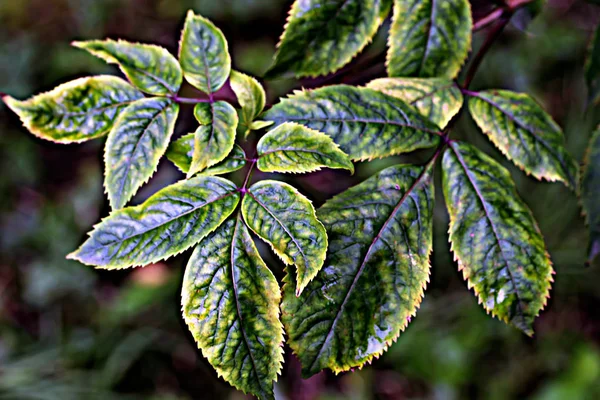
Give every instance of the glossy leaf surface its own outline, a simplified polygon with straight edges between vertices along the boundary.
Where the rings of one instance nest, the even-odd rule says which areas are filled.
[[[463,97],[460,90],[455,83],[448,79],[442,78],[381,78],[370,82],[367,87],[387,94],[400,99],[414,107],[419,113],[443,129],[448,123],[461,109],[463,102]]]
[[[9,108],[19,116],[24,126],[34,135],[44,139],[60,143],[67,143],[80,142],[100,137],[108,133],[112,127],[118,114],[132,102],[143,97],[139,91],[120,78],[109,76],[98,76],[94,77],[81,78],[61,85],[48,92],[37,95],[25,101],[19,101],[7,95],[2,98]]]
[[[179,59],[186,80],[195,87],[206,93],[212,93],[221,88],[228,78],[231,70],[231,60],[228,50],[227,42],[222,32],[210,21],[189,11],[187,15],[180,42]]]
[[[254,232],[271,246],[273,250],[282,260],[286,265],[295,264],[297,271],[296,281],[298,282],[295,291],[299,295],[306,286],[314,277],[322,267],[327,247],[327,236],[323,225],[318,221],[312,203],[294,188],[286,183],[268,180],[263,180],[250,187],[242,202],[242,213],[247,224]]]
[[[179,110],[179,106],[167,98],[149,98],[136,101],[129,106],[121,113],[109,135],[106,143],[105,158],[105,187],[107,191],[110,203],[113,209],[122,208],[145,182],[150,178],[157,169],[160,158],[164,155],[172,135]]]
[[[273,386],[283,362],[283,327],[279,319],[280,288],[274,276],[262,260],[244,223],[238,217],[227,220],[224,224],[198,244],[187,265],[182,290],[182,305],[184,318],[203,354],[222,377],[236,388],[255,395],[262,399],[274,399]]]
[[[352,160],[364,160],[393,155],[436,146],[440,140],[438,127],[420,115],[410,106],[396,98],[368,88],[359,88],[343,85],[337,85],[309,91],[298,92],[275,105],[263,115],[264,119],[273,121],[278,125],[287,122],[295,122],[329,135]]]
[[[538,179],[545,179],[551,181],[561,181],[572,188],[577,187],[578,165],[566,150],[564,137],[561,129],[541,107],[538,103],[526,94],[517,93],[501,90],[479,92],[472,95],[468,101],[471,114],[478,126],[503,153],[519,167]]]
[[[85,50],[109,63],[117,64],[134,86],[147,93],[159,95],[177,94],[183,80],[181,68],[176,58],[165,49],[159,46],[139,43],[132,43],[121,40],[92,40],[94,41],[73,42],[74,46]]]
[[[236,96],[241,107],[241,111],[240,126],[246,136],[252,129],[252,124],[255,118],[262,113],[266,103],[266,94],[261,84],[254,78],[237,71],[232,71],[230,77],[230,85]]]
[[[302,173],[316,171],[323,167],[347,169],[353,173],[354,167],[349,157],[343,152],[339,148],[330,137],[322,133],[295,123],[284,123],[264,135],[257,144],[258,160],[257,165],[260,170],[266,172],[283,172]]]
[[[291,8],[286,26],[277,50],[273,64],[267,73],[267,77],[273,77],[292,72],[295,76],[314,76],[327,74],[340,68],[346,64],[370,42],[388,13],[389,9],[389,0],[296,0]]]
[[[450,217],[450,227],[449,232],[452,249],[469,287],[473,287],[483,307],[501,320],[511,324],[529,335],[533,334],[532,322],[546,304],[552,281],[552,267],[542,236],[530,210],[520,198],[508,171],[488,156],[469,144],[453,142],[443,156],[443,190]]]
[[[197,177],[168,186],[158,192],[141,205],[114,211],[94,228],[86,242],[77,250],[67,257],[86,264],[108,269],[118,269],[149,264],[182,252],[202,239],[220,225],[235,209],[239,201],[239,195],[234,184],[227,180],[216,177]]]
[[[199,119],[200,123],[206,123],[210,117],[210,123],[207,125],[201,125],[195,132],[194,150],[191,164],[188,171],[188,177],[197,173],[224,160],[231,151],[233,149],[238,121],[238,117],[236,111],[230,104],[223,101],[218,101],[213,103],[201,103],[196,106],[195,111],[196,116],[202,115]]]
[[[289,283],[284,286],[283,319],[289,338],[289,344],[301,361],[303,376],[308,377],[325,368],[338,372],[361,366],[382,354],[404,329],[420,304],[430,272],[429,255],[432,248],[432,225],[434,198],[431,168],[403,165],[397,165],[386,169],[326,202],[318,211],[318,216],[326,227],[330,243],[326,261],[323,268],[298,299],[294,296]],[[294,282],[287,276],[287,282]]]
[[[586,217],[586,221],[589,226],[590,232],[590,241],[588,259],[591,262],[600,255],[600,129],[596,129],[592,137],[586,153],[585,162],[581,184],[581,201]]]
[[[466,59],[471,47],[471,39],[472,21],[469,0],[394,0],[394,8],[392,24],[389,37],[389,48],[387,58],[387,65],[388,75],[392,77],[443,77],[451,79],[455,78]]]
[[[170,144],[166,154],[167,158],[172,162],[184,173],[188,173],[192,160],[195,134],[191,133],[180,138]],[[242,168],[246,165],[246,155],[243,149],[239,145],[234,145],[232,152],[222,161],[209,168],[202,171],[202,175],[217,175],[224,174],[236,171]]]

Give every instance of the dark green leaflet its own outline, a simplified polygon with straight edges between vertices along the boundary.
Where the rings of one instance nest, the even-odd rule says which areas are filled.
[[[414,107],[419,113],[443,129],[449,122],[461,109],[463,102],[463,97],[459,88],[453,81],[445,78],[381,78],[370,82],[366,87],[377,90],[400,99]]]
[[[180,42],[179,59],[186,80],[195,87],[206,93],[211,93],[220,89],[228,78],[231,70],[231,60],[228,50],[227,42],[222,32],[211,22],[201,16],[195,14],[190,10],[187,15]]]
[[[468,103],[472,117],[480,128],[501,151],[505,155],[524,171],[539,179],[545,179],[551,181],[561,181],[573,189],[577,187],[578,173],[578,165],[566,150],[564,137],[561,129],[543,109],[529,95],[502,90],[494,90],[475,93],[471,93]]]
[[[184,173],[188,173],[192,160],[195,134],[191,133],[184,136],[175,141],[170,144],[166,154],[167,158],[172,162]],[[242,168],[246,165],[246,155],[243,149],[239,146],[235,145],[231,153],[222,161],[209,168],[202,171],[202,175],[218,175],[236,171]]]
[[[453,251],[469,287],[473,287],[484,308],[500,319],[515,326],[529,335],[533,334],[532,323],[546,303],[552,282],[552,267],[541,233],[528,207],[519,197],[509,172],[488,156],[467,143],[452,143],[443,158],[443,190],[450,217],[450,239]]]
[[[600,128],[597,128],[593,134],[586,154],[584,167],[581,184],[581,200],[586,218],[590,231],[590,241],[588,257],[590,263],[600,254]]]
[[[139,43],[131,43],[121,40],[116,41],[108,39],[103,41],[99,40],[79,42],[73,42],[74,46],[85,50],[109,63],[118,64],[122,71],[135,86],[144,92],[157,95],[175,94],[180,88],[183,78],[181,69],[177,60],[165,49],[159,46]]]
[[[121,113],[109,135],[106,143],[105,158],[105,185],[111,205],[113,209],[122,208],[145,182],[152,176],[158,166],[158,162],[165,152],[172,134],[179,110],[179,106],[167,98],[146,98],[134,102]]]
[[[274,399],[273,386],[283,362],[283,327],[279,319],[280,288],[274,276],[263,262],[245,225],[239,216],[227,221],[198,244],[187,265],[182,290],[182,305],[184,317],[203,354],[223,378],[238,389],[251,393],[262,399]]]
[[[216,177],[198,177],[171,185],[161,190],[139,206],[125,208],[113,212],[100,223],[96,225],[89,238],[79,249],[68,256],[85,264],[108,269],[118,269],[149,264],[182,252],[202,239],[220,225],[235,209],[239,201],[239,194],[234,184],[227,180]]]
[[[277,125],[287,122],[295,122],[331,136],[341,149],[354,160],[364,160],[393,155],[436,146],[440,140],[438,127],[420,115],[410,106],[396,98],[368,88],[359,88],[343,85],[337,85],[314,90],[297,92],[288,98],[283,99],[264,114],[262,118],[272,121]]]
[[[265,180],[252,185],[243,199],[241,208],[245,221],[254,232],[271,246],[273,250],[282,260],[287,265],[294,264],[297,269],[297,278],[296,294],[299,295],[307,284],[314,278],[323,265],[327,248],[327,236],[324,228],[317,218],[311,202],[293,187],[283,182]]]
[[[296,77],[322,75],[335,71],[346,64],[370,42],[388,13],[390,5],[388,0],[296,0],[290,11],[287,24],[278,47],[273,64],[265,76],[270,78],[292,72]]]
[[[34,135],[44,139],[60,143],[69,143],[85,141],[106,135],[112,127],[118,114],[132,102],[143,97],[142,93],[120,78],[109,76],[97,76],[93,77],[82,78],[63,84],[48,92],[36,95],[26,101],[18,101],[9,96],[3,96],[3,100],[20,118],[26,128]]]
[[[402,76],[407,77],[436,77],[455,78],[466,59],[471,47],[471,37],[472,23],[470,5],[468,0],[394,0],[394,14],[389,39],[389,49],[387,57],[387,68],[389,76],[394,77]]]
[[[384,352],[406,326],[410,317],[414,315],[421,301],[430,270],[429,257],[432,247],[432,224],[434,197],[431,166],[423,167],[399,165],[388,168],[328,201],[319,209],[317,215],[326,227],[330,243],[324,267],[298,298],[294,295],[293,277],[287,276],[282,307],[282,318],[289,337],[289,344],[301,361],[305,378],[325,368],[338,372],[361,366]]]

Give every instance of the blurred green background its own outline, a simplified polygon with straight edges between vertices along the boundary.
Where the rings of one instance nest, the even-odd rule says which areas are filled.
[[[108,272],[93,269],[65,259],[66,254],[76,248],[92,225],[109,212],[102,186],[102,140],[67,147],[36,139],[21,128],[18,119],[0,104],[0,399],[237,399],[245,397],[220,380],[200,354],[181,319],[179,294],[183,269],[188,253],[160,264],[132,270]],[[447,215],[438,189],[431,281],[420,311],[389,352],[362,370],[336,376],[327,371],[303,382],[298,363],[286,346],[286,364],[275,390],[280,399],[600,399],[600,266],[585,267],[587,234],[575,196],[560,184],[538,183],[502,160],[511,171],[521,193],[537,217],[556,269],[554,289],[548,305],[535,324],[536,334],[532,339],[486,315],[459,275],[447,243]],[[235,68],[261,77],[269,64],[291,0],[0,0],[0,90],[21,99],[86,74],[119,74],[116,69],[68,45],[73,40],[110,37],[161,44],[175,54],[185,11],[190,8],[212,19],[227,35]],[[472,88],[505,88],[532,93],[564,128],[569,150],[581,161],[592,128],[600,121],[599,108],[589,107],[582,73],[586,47],[600,14],[598,8],[583,1],[549,0],[535,19],[526,11],[519,12],[484,62]],[[333,77],[302,81],[284,80],[265,82],[271,103],[294,88],[340,83],[362,84],[384,74],[385,28],[365,53]],[[425,161],[427,152],[360,165],[355,176],[331,170],[297,178],[295,184],[318,205],[332,195],[392,163]],[[158,173],[133,201],[139,202],[160,188],[183,177],[167,162],[162,163]],[[463,117],[452,137],[470,140],[500,160],[500,156],[467,117]],[[184,110],[175,132],[182,135],[194,128],[189,108]],[[493,1],[472,1],[475,18],[488,12]],[[281,277],[281,265],[262,247],[270,266]],[[474,46],[480,46],[484,32],[475,35]]]

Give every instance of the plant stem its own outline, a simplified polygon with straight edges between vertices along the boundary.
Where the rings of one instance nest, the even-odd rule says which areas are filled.
[[[482,61],[486,54],[500,35],[512,17],[513,11],[511,10],[503,10],[501,15],[496,24],[490,31],[483,44],[475,56],[467,72],[465,80],[462,86],[463,89],[468,89]]]
[[[485,28],[497,20],[503,15],[505,11],[501,8],[497,8],[491,12],[491,13],[475,22],[473,25],[472,30],[473,32],[478,31]]]
[[[258,161],[256,157],[251,160],[251,163],[246,175],[244,182],[241,188],[239,189],[242,194],[243,197],[247,191],[247,186],[250,181],[255,166],[257,162]]]

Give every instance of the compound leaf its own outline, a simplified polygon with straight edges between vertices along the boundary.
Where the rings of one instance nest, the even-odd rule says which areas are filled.
[[[473,93],[468,102],[471,115],[479,127],[502,152],[505,156],[511,160],[519,167],[536,178],[552,181],[561,181],[571,188],[575,189],[577,185],[578,165],[566,150],[564,137],[560,128],[535,100],[526,94],[516,93],[503,90],[495,90]]]
[[[336,85],[308,91],[297,92],[289,98],[283,99],[264,114],[262,118],[272,121],[277,125],[287,122],[295,122],[328,135],[354,160],[364,160],[393,155],[436,146],[440,140],[438,127],[420,115],[410,106],[396,98],[368,88],[360,88],[344,85]]]
[[[85,264],[107,269],[119,269],[150,264],[180,253],[201,240],[220,225],[235,209],[239,202],[239,194],[234,183],[221,178],[202,176],[171,185],[159,191],[139,206],[124,208],[113,212],[93,229],[88,240],[77,250],[68,256]]]
[[[197,245],[187,265],[182,290],[182,305],[184,318],[204,356],[225,380],[239,389],[257,396],[262,399],[274,399],[273,386],[283,362],[283,327],[279,319],[280,288],[274,276],[262,260],[246,227],[239,216],[227,221]]]
[[[591,263],[600,253],[600,128],[597,128],[592,137],[588,148],[586,154],[581,184],[581,200],[583,208],[590,231],[590,240],[588,260]]]
[[[186,80],[195,87],[206,93],[213,93],[220,89],[229,77],[231,69],[231,60],[228,50],[227,42],[222,32],[211,22],[201,16],[195,14],[190,10],[187,15],[180,42],[179,59]]]
[[[330,368],[336,373],[358,367],[381,355],[405,328],[420,304],[430,273],[429,257],[432,247],[432,225],[434,198],[431,165],[424,167],[398,165],[386,169],[326,202],[316,213],[327,229],[330,244],[324,266],[298,299],[289,287],[293,277],[286,277],[282,307],[282,318],[289,337],[289,344],[301,361],[303,376],[308,377],[325,368]]]
[[[284,123],[264,135],[257,144],[258,160],[257,166],[263,172],[284,172],[300,173],[316,171],[322,167],[347,169],[354,173],[354,167],[349,157],[343,152],[339,148],[330,137],[322,133],[295,123]]]
[[[243,129],[244,136],[252,130],[252,124],[255,118],[262,113],[266,103],[266,94],[261,84],[254,78],[237,71],[231,71],[230,80],[230,85],[236,96],[241,107],[241,112],[240,125]]]
[[[414,107],[419,113],[433,122],[443,129],[449,122],[461,109],[463,102],[463,97],[460,90],[453,81],[443,78],[381,78],[370,82],[367,87],[387,94],[400,99]]]
[[[218,101],[213,103],[201,103],[196,105],[194,113],[199,120],[201,124],[208,122],[209,117],[211,122],[207,125],[201,125],[195,132],[194,150],[191,164],[187,174],[189,177],[199,172],[224,160],[231,151],[233,149],[238,121],[238,117],[236,111],[229,103],[222,101]]]
[[[520,198],[508,171],[492,159],[469,144],[461,143],[452,143],[443,156],[443,190],[450,217],[450,239],[452,249],[469,287],[473,287],[483,307],[501,320],[514,326],[531,336],[533,332],[532,323],[546,303],[552,282],[552,268],[541,233],[528,207]]]
[[[182,83],[182,73],[178,60],[165,49],[159,46],[139,43],[132,43],[121,40],[94,40],[90,41],[72,42],[74,46],[85,50],[109,63],[117,64],[134,86],[147,93],[158,95],[165,95],[177,93]]]
[[[82,78],[63,84],[48,92],[37,95],[25,101],[19,101],[9,96],[3,96],[3,100],[11,110],[17,114],[26,128],[37,137],[59,143],[81,142],[103,136],[109,132],[112,127],[119,112],[132,102],[143,97],[142,93],[120,78],[109,76],[97,76],[93,77]]]
[[[272,78],[290,72],[298,77],[305,76],[315,76],[327,74],[340,68],[346,64],[370,42],[389,11],[389,0],[296,0],[291,8],[286,26],[274,58],[273,64],[265,75]]]
[[[392,77],[400,76],[409,77],[443,77],[451,79],[455,78],[466,59],[471,47],[471,38],[472,22],[470,5],[468,0],[394,0],[394,10],[389,39],[389,48],[387,56],[387,63],[388,75]]]
[[[134,102],[121,113],[108,136],[105,153],[105,185],[112,209],[122,208],[136,192],[155,172],[160,159],[165,153],[174,129],[179,110],[179,106],[171,100],[166,98],[146,98]]]
[[[192,160],[195,134],[191,133],[184,136],[175,141],[170,144],[166,154],[167,158],[172,162],[184,173],[188,173]],[[232,152],[222,161],[209,168],[202,171],[202,175],[218,175],[233,172],[243,168],[246,164],[246,155],[243,149],[239,145],[234,145]]]
[[[323,225],[318,221],[313,207],[310,201],[291,186],[285,183],[268,180],[263,180],[250,187],[243,199],[241,208],[245,221],[254,232],[271,246],[274,251],[287,265],[294,264],[297,269],[297,281],[296,294],[299,295],[306,286],[314,277],[322,267],[327,247],[327,236]]]

